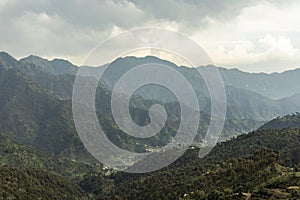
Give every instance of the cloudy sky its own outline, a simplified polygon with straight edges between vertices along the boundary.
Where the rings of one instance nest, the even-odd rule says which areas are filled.
[[[127,30],[144,27],[158,27],[177,31],[188,36],[204,48],[216,65],[232,68],[236,67],[244,71],[259,72],[277,72],[300,67],[300,1],[294,0],[208,0],[120,0],[0,0],[0,51],[6,51],[18,58],[33,54],[51,59],[55,57],[65,58],[76,64],[80,65],[91,49],[104,40]]]

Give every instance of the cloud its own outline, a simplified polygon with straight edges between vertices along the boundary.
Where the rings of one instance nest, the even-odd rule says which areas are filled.
[[[279,6],[275,4],[268,2],[264,2],[264,3],[243,8],[240,16],[237,17],[237,23],[238,29],[245,32],[266,31],[278,31],[285,32],[296,31],[300,31],[300,23],[299,25],[300,18],[300,14],[299,9],[300,3],[295,1],[289,5],[283,5]]]
[[[74,1],[68,0],[64,1],[54,0],[42,0],[40,1],[30,0],[18,1],[16,0],[11,2],[1,1],[0,8],[4,11],[0,13],[0,27],[4,27],[0,32],[0,49],[8,51],[17,56],[24,56],[28,54],[37,54],[42,56],[51,57],[57,56],[69,58],[72,57],[77,57],[75,62],[79,63],[88,52],[93,47],[114,33],[117,26],[121,29],[132,28],[134,24],[140,24],[144,21],[143,16],[143,12],[135,8],[134,4],[126,1],[100,1],[94,0],[86,1],[78,0]]]
[[[258,41],[262,48],[269,54],[275,58],[285,59],[295,55],[298,53],[298,49],[295,49],[291,42],[292,41],[288,38],[283,36],[276,38],[275,39],[272,35],[268,34],[266,36]]]
[[[0,10],[1,10],[7,6],[7,4],[11,1],[9,0],[4,0],[0,1]]]
[[[247,71],[254,71],[259,72],[263,71],[267,72],[280,71],[286,70],[287,66],[293,68],[293,67],[300,66],[300,62],[299,58],[300,54],[300,50],[294,47],[291,42],[289,38],[283,36],[277,37],[277,38],[267,33],[265,36],[254,43],[250,41],[245,41],[236,43],[232,48],[227,48],[223,46],[219,46],[215,52],[211,52],[214,60],[217,64],[226,66],[237,67]]]
[[[21,16],[10,19],[10,23],[5,26],[6,31],[0,33],[0,37],[4,40],[1,44],[1,48],[8,50],[11,49],[18,54],[35,54],[49,57],[60,56],[67,57],[71,55],[78,55],[82,54],[82,49],[85,50],[93,47],[97,39],[105,35],[105,32],[95,32],[89,29],[79,29],[65,21],[57,15],[50,15],[44,12],[38,13],[26,12]],[[110,31],[106,36],[110,35]]]
[[[213,55],[216,62],[232,66],[239,64],[248,64],[238,59],[243,58],[250,63],[257,63],[257,54],[261,54],[265,41],[258,42],[259,38],[267,33],[272,34],[278,44],[277,50],[263,50],[269,54],[258,59],[268,58],[271,65],[275,59],[275,54],[285,55],[288,60],[292,58],[279,51],[281,47],[285,53],[289,47],[288,42],[277,37],[281,35],[290,40],[290,45],[296,49],[296,44],[300,45],[299,27],[300,15],[298,9],[300,5],[299,1],[293,0],[282,1],[278,0],[227,0],[167,0],[163,1],[155,0],[149,1],[127,0],[39,0],[1,0],[0,5],[0,49],[11,53],[18,58],[30,54],[37,54],[47,58],[62,57],[70,60],[79,65],[91,49],[107,38],[123,31],[141,27],[160,27],[178,31],[186,34],[205,48],[209,53]],[[269,61],[265,60],[265,66]]]
[[[50,15],[54,15],[58,16],[63,19],[67,23],[76,26],[81,29],[90,28],[101,30],[113,27],[113,26],[128,27],[132,26],[135,24],[139,24],[145,20],[144,12],[135,7],[135,5],[125,0],[114,1],[108,0],[63,0],[65,1],[57,0],[43,0],[39,1],[31,0],[16,0],[9,4],[1,15],[2,17],[6,17],[13,18],[22,16],[25,12],[40,13],[44,12]]]

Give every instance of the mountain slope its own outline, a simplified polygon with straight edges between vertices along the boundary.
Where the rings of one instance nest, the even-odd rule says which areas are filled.
[[[291,96],[297,93],[300,93],[300,84],[299,80],[300,74],[300,69],[292,70],[280,73],[274,73],[270,74],[262,73],[249,73],[243,72],[237,69],[231,69],[219,68],[222,75],[224,81],[226,85],[251,91],[256,92],[263,95],[271,98],[278,99],[286,97]]]
[[[292,166],[300,162],[300,157],[299,153],[300,149],[300,129],[284,129],[280,130],[276,129],[268,129],[264,130],[260,130],[243,135],[238,136],[236,139],[233,139],[225,143],[220,143],[210,152],[210,156],[205,159],[209,162],[231,158],[235,158],[244,155],[250,154],[255,152],[259,148],[263,146],[280,152],[281,158],[284,163],[289,166]]]
[[[300,109],[300,103],[299,105],[300,96],[289,97],[277,101],[262,95],[261,91],[256,91],[243,86],[245,84],[242,81],[250,79],[242,76],[254,76],[252,81],[256,84],[256,78],[255,74],[243,73],[239,71],[235,75],[235,70],[227,70],[219,68],[224,80],[227,95],[228,111],[227,117],[230,119],[251,119],[259,121],[266,121],[280,115],[285,115]],[[13,64],[6,64],[6,66],[16,65],[16,68],[21,71],[37,83],[43,87],[51,90],[64,99],[70,99],[71,97],[74,78],[74,73],[78,68],[67,61],[56,59],[51,61],[35,56],[31,56],[22,59],[18,62],[12,58],[8,59],[8,62]],[[136,66],[146,64],[153,63],[167,65],[183,74],[191,83],[201,103],[200,107],[205,113],[210,113],[210,96],[203,80],[195,70],[187,67],[179,67],[172,63],[152,56],[148,56],[143,58],[130,57],[120,58],[112,62],[109,67],[104,73],[103,77],[100,82],[103,86],[111,90],[122,75]],[[135,93],[145,99],[171,102],[176,101],[174,95],[164,88],[152,85],[139,90]],[[211,70],[211,66],[201,67],[198,70]],[[274,75],[265,74],[264,76],[267,80]],[[3,60],[9,55],[4,53]],[[94,68],[96,70],[102,70],[102,67]],[[60,72],[52,73],[53,69]],[[174,84],[177,82],[174,79]],[[275,80],[279,80],[281,76],[280,77]],[[296,88],[294,92],[298,91]],[[32,71],[36,71],[34,74]]]
[[[277,116],[272,113],[272,108],[265,107],[274,104],[272,98],[280,99],[281,98],[289,98],[289,104],[278,103],[275,107],[280,108],[278,105],[284,105],[277,115],[284,115],[292,112],[290,108],[296,105],[299,110],[299,101],[300,97],[296,97],[290,98],[290,96],[300,93],[300,84],[296,84],[300,74],[300,70],[294,70],[281,73],[266,74],[262,73],[248,73],[233,69],[228,70],[224,68],[219,68],[221,74],[226,87],[229,88],[230,98],[228,102],[232,105],[238,103],[237,108],[244,108],[235,99],[243,96],[254,105],[257,98],[252,100],[252,96],[258,96],[264,103],[260,118],[267,120]],[[206,102],[202,105],[207,105],[209,95],[204,83],[193,69],[186,67],[179,67],[172,63],[152,56],[148,56],[144,58],[128,57],[120,58],[111,63],[108,70],[105,73],[105,77],[101,82],[105,87],[112,88],[121,75],[135,66],[150,63],[156,63],[170,66],[184,75],[192,84],[201,102]],[[77,70],[77,67],[66,61],[58,59],[51,61],[35,56],[30,56],[20,60],[20,63],[25,64],[29,64],[52,74],[58,75],[62,74],[66,75],[75,74]],[[149,92],[149,86],[147,92],[140,90],[137,94],[147,99],[157,97],[164,101],[174,101],[170,94],[164,90],[157,87],[151,87]],[[197,68],[201,71],[211,70],[213,66],[208,66]],[[59,91],[61,97],[64,93],[61,90],[56,88],[59,86],[51,86],[55,91]],[[245,112],[240,112],[243,118],[247,118]],[[260,111],[257,108],[252,115],[256,116],[255,111]],[[67,91],[68,97],[70,99],[70,91]],[[250,108],[245,108],[251,111],[253,109],[250,105]],[[43,83],[43,78],[38,81]],[[64,76],[59,78],[64,80]],[[42,85],[47,86],[47,84]]]
[[[259,128],[259,130],[276,129],[291,129],[300,128],[300,113],[296,112],[298,113],[296,113],[281,117],[277,117],[277,118],[270,121]]]
[[[107,198],[113,194],[115,198],[128,199],[167,199],[173,198],[181,199],[241,199],[246,198],[250,195],[255,199],[265,199],[275,197],[282,199],[292,198],[296,199],[300,198],[300,159],[299,155],[300,139],[300,129],[284,129],[280,130],[270,130],[256,131],[219,144],[203,159],[199,159],[198,154],[199,149],[190,149],[180,158],[176,162],[161,170],[144,174],[137,174],[117,173],[107,177],[95,175],[87,176],[79,185],[87,191],[97,185],[101,185],[102,181],[114,180],[114,185],[109,188],[103,186],[97,190],[101,193],[98,193],[96,189],[92,191],[99,196],[100,199]],[[112,193],[111,188],[114,189]]]
[[[48,60],[37,56],[30,55],[28,57],[20,59],[19,62],[22,63],[27,64],[31,64],[42,69],[42,70],[46,71],[55,75],[59,75],[68,74],[75,75],[78,69],[77,67],[68,61],[67,60],[59,59],[55,59],[51,61]]]
[[[83,189],[98,195],[98,199],[108,199],[112,196],[121,199],[216,199],[220,198],[231,199],[243,199],[250,195],[256,199],[264,199],[279,195],[279,199],[285,196],[296,199],[300,197],[300,176],[295,174],[300,172],[300,167],[295,170],[288,167],[283,166],[278,159],[278,152],[265,148],[257,149],[253,154],[223,160],[214,164],[202,163],[197,160],[197,149],[192,151],[190,150],[181,158],[173,164],[164,169],[158,171],[145,174],[138,174],[134,175],[121,173],[113,174],[109,177],[105,177],[97,175],[92,176],[88,176],[79,184]],[[114,185],[109,187],[103,183],[110,180],[114,180]],[[101,186],[97,190],[95,186]],[[287,188],[295,188],[292,190]]]
[[[4,122],[0,126],[0,130],[14,137],[20,142],[34,147],[43,152],[49,153],[52,155],[69,154],[77,155],[84,151],[82,145],[77,136],[72,120],[71,106],[70,102],[60,100],[71,98],[74,75],[68,73],[61,75],[51,73],[48,69],[53,69],[61,68],[55,63],[38,57],[32,56],[26,58],[19,62],[12,57],[5,53],[0,53],[0,58],[2,70],[0,76],[0,93],[3,94],[0,100],[0,117]],[[224,140],[232,137],[255,129],[260,126],[263,122],[279,115],[284,115],[291,112],[297,111],[300,107],[296,97],[293,97],[290,102],[286,99],[281,101],[273,100],[269,98],[253,92],[226,86],[227,98],[227,118],[221,140]],[[105,121],[111,121],[110,104],[110,99],[111,89],[121,75],[137,65],[149,63],[155,63],[169,65],[174,69],[180,71],[192,84],[198,96],[202,110],[202,114],[200,132],[204,133],[209,123],[210,103],[208,92],[202,79],[197,74],[194,69],[183,67],[179,67],[170,62],[159,59],[155,57],[148,56],[144,58],[127,57],[115,60],[105,74],[98,91],[98,96],[103,97],[101,100],[96,99],[97,110],[103,111],[100,117],[106,117]],[[134,116],[135,120],[142,124],[147,124],[149,119],[148,114],[148,109],[153,103],[158,102],[164,104],[167,108],[169,116],[176,119],[172,124],[178,124],[180,113],[180,109],[176,107],[176,97],[170,92],[164,88],[159,87],[149,87],[143,90],[138,91],[132,99],[132,107],[134,107]],[[120,138],[118,134],[111,137],[118,145],[125,141],[129,141],[127,136]],[[168,136],[172,135],[176,131],[176,127],[168,127]],[[71,72],[75,67],[69,63],[65,65]],[[107,123],[110,128],[115,127],[113,123]],[[166,137],[162,143],[165,143],[170,138]],[[102,70],[102,67],[92,69],[94,70]],[[120,131],[116,129],[112,132],[116,133]],[[44,61],[47,66],[43,66]]]
[[[13,69],[0,69],[0,91],[1,95],[0,100],[0,131],[4,133],[19,142],[33,147],[43,153],[50,155],[69,154],[70,157],[74,158],[91,159],[90,155],[85,150],[76,132],[72,119],[71,106],[70,102],[66,102],[59,99],[53,92],[41,88],[18,71]]]
[[[3,199],[66,199],[89,199],[87,195],[75,184],[67,181],[59,176],[50,173],[42,170],[34,169],[28,169],[22,170],[14,168],[9,168],[5,167],[0,169],[0,198]]]
[[[90,162],[84,162],[60,156],[58,157],[54,157],[46,156],[42,154],[27,146],[18,143],[13,141],[3,134],[0,134],[0,167],[5,167],[25,169],[38,168],[56,174],[58,174],[70,180],[79,179],[85,174],[92,171],[101,171],[101,166],[97,164]]]

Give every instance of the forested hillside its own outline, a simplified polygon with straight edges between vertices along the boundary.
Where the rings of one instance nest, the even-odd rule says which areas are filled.
[[[267,130],[261,130],[237,137],[229,141],[218,144],[205,158],[201,159],[198,156],[199,149],[193,148],[189,150],[179,159],[174,163],[162,170],[145,174],[137,174],[115,173],[109,176],[101,176],[98,174],[91,174],[79,183],[84,190],[97,194],[99,199],[114,197],[121,199],[169,199],[175,196],[184,199],[216,199],[220,198],[231,199],[239,199],[243,198],[258,199],[278,198],[281,199],[296,199],[300,198],[300,159],[299,155],[300,139],[300,129],[269,129]],[[294,115],[294,117],[289,116],[289,121],[293,121],[299,125],[300,121],[298,117]],[[114,186],[108,187],[101,184],[106,181],[113,181]],[[97,190],[95,185],[103,185]]]

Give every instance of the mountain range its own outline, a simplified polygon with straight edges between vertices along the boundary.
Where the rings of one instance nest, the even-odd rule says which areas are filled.
[[[200,143],[211,119],[209,94],[202,78],[191,67],[177,66],[173,63],[150,56],[142,58],[131,57],[119,58],[112,62],[98,85],[95,105],[98,118],[109,139],[115,144],[130,151],[143,152],[150,148],[159,148],[169,142],[175,136],[180,120],[180,108],[175,96],[165,88],[157,86],[148,86],[136,91],[131,100],[129,110],[134,121],[141,126],[149,123],[148,109],[154,104],[158,103],[164,106],[168,115],[167,121],[160,133],[148,139],[135,138],[126,134],[116,125],[111,112],[110,102],[113,88],[121,75],[139,65],[153,63],[167,65],[181,73],[191,84],[200,103],[201,111],[200,126],[193,146],[179,159],[171,165],[161,170],[145,174],[128,174],[108,169],[97,161],[88,153],[76,132],[73,120],[71,99],[75,76],[79,68],[66,60],[59,59],[49,60],[35,56],[31,56],[18,60],[7,53],[1,51],[0,56],[0,177],[0,198],[18,199],[27,197],[57,199],[171,199],[177,197],[177,199],[237,199],[253,197],[255,199],[278,198],[300,198],[300,178],[299,135],[300,119],[299,115],[300,103],[298,70],[269,74],[257,74],[242,72],[236,69],[218,68],[224,80],[227,98],[227,111],[225,124],[219,142],[204,159],[199,159],[198,155]],[[215,66],[202,66],[198,70],[210,70]],[[92,70],[103,70],[105,66],[90,68]]]
[[[76,138],[75,131],[70,110],[72,91],[76,73],[80,67],[74,65],[67,61],[62,59],[55,59],[51,61],[37,56],[29,56],[18,61],[7,53],[1,51],[0,56],[0,66],[1,72],[0,76],[2,97],[1,104],[1,110],[3,110],[3,117],[2,130],[17,138],[22,138],[18,141],[24,142],[29,145],[34,145],[36,139],[38,148],[47,148],[51,153],[58,154],[66,150],[64,146],[55,150],[55,151],[42,142],[43,135],[36,137],[36,135],[45,134],[52,127],[46,123],[63,124],[62,130],[67,128],[69,136],[65,138]],[[280,74],[255,74],[247,73],[236,70],[229,70],[222,68],[218,68],[224,80],[227,98],[227,110],[225,126],[220,140],[225,140],[239,134],[254,130],[267,121],[278,116],[282,116],[300,110],[298,89],[299,85],[294,77],[294,73],[285,72]],[[105,120],[111,121],[111,114],[110,105],[111,91],[117,81],[123,74],[136,66],[151,63],[167,65],[180,72],[190,82],[194,89],[198,98],[203,118],[199,131],[204,133],[209,122],[210,104],[210,96],[203,80],[199,74],[194,69],[186,67],[179,67],[168,61],[162,60],[156,57],[148,56],[143,58],[130,57],[120,58],[112,62],[109,67],[104,73],[104,78],[100,80],[99,87],[97,91],[98,101],[96,98],[96,104],[98,112],[105,116]],[[138,110],[134,118],[141,124],[147,124],[149,120],[147,110],[155,101],[165,105],[168,113],[173,122],[179,120],[180,110],[176,101],[176,97],[165,88],[155,85],[153,85],[137,91],[131,105]],[[276,78],[278,84],[285,83],[287,79],[294,80],[291,92],[281,99],[276,99],[268,97],[270,92],[268,88],[261,91],[257,90],[262,88],[252,86],[247,88],[242,85],[252,85],[259,82],[262,76],[266,76],[265,81]],[[201,70],[209,70],[214,66],[206,66],[198,68]],[[25,132],[26,136],[19,137],[13,134],[14,131],[18,134]],[[277,86],[278,93],[285,91],[287,86],[282,88]],[[20,108],[18,116],[9,109],[17,109]],[[16,130],[15,121],[20,122],[20,130]],[[92,70],[103,70],[103,66],[94,68]],[[6,113],[14,113],[9,119]],[[24,122],[29,128],[26,133]],[[241,78],[236,73],[241,74],[246,77]],[[33,112],[37,107],[42,110]],[[290,79],[286,76],[291,73]],[[59,139],[64,143],[64,139]],[[173,80],[174,84],[177,80]],[[136,116],[140,116],[138,120]],[[37,101],[36,105],[33,104]]]

